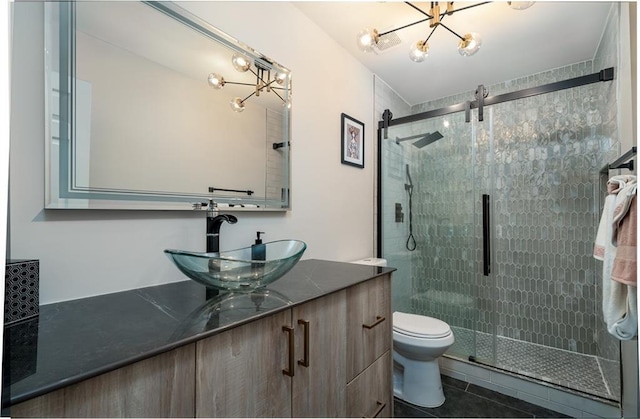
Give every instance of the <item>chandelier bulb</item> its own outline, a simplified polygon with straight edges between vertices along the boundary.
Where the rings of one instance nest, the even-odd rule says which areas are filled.
[[[469,56],[473,55],[478,52],[482,44],[482,40],[480,36],[476,33],[468,33],[463,36],[464,39],[460,40],[458,47],[458,51],[460,55],[465,56]]]
[[[277,84],[281,85],[285,85],[288,77],[288,73],[283,71],[277,71],[275,74],[274,78]]]
[[[379,41],[379,35],[377,29],[372,29],[366,28],[358,33],[357,38],[357,44],[359,49],[364,52],[372,52],[374,47]]]
[[[225,86],[225,81],[224,79],[221,75],[214,73],[210,73],[208,76],[208,85],[213,88],[216,89],[220,89]]]
[[[244,111],[245,107],[244,103],[240,97],[235,97],[230,103],[231,109],[235,112],[239,113],[243,111]]]
[[[429,45],[424,41],[419,39],[410,49],[409,56],[411,60],[418,63],[423,62],[428,55]]]
[[[232,59],[232,63],[235,69],[240,72],[244,72],[248,71],[251,65],[251,61],[246,57],[237,53],[233,55]]]
[[[524,10],[532,6],[535,2],[536,1],[509,1],[507,2],[510,7],[515,10]]]

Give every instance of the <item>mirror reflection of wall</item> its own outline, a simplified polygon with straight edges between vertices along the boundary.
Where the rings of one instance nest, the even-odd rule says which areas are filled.
[[[131,36],[142,33],[142,39],[128,38],[123,46],[111,43],[81,31],[76,31],[76,76],[92,85],[90,182],[87,187],[114,189],[150,190],[196,193],[207,191],[209,186],[254,190],[257,196],[264,196],[265,151],[266,147],[266,110],[260,106],[248,106],[242,114],[231,113],[229,107],[206,83],[207,73],[196,74],[199,79],[171,67],[174,62],[168,58],[163,63],[148,58],[134,51],[137,42],[143,43],[153,27],[145,25],[145,31],[139,31]],[[179,23],[170,20],[142,4],[126,2],[118,7],[132,19],[131,8],[150,18],[155,27],[185,32],[185,45],[199,45],[204,53],[210,41]],[[77,5],[79,22],[89,13],[93,22],[107,5],[111,10],[115,4],[101,4],[97,10],[92,2],[81,2]],[[220,55],[230,58],[230,50],[225,50]]]
[[[207,86],[205,77],[195,80],[164,66],[97,39],[77,33],[77,77],[91,85],[91,136],[90,188],[179,191],[191,193],[207,191],[209,186],[217,185],[225,188],[254,190],[257,196],[264,196],[264,185],[266,137],[266,110],[260,106],[248,106],[242,114],[235,113]]]

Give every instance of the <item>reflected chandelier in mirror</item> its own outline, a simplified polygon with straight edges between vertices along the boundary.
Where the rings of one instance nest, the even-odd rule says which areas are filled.
[[[193,202],[206,202],[210,199],[242,209],[285,210],[289,208],[290,183],[289,168],[291,95],[291,71],[224,33],[172,2],[128,2],[45,2],[45,75],[47,130],[45,150],[46,208],[180,209],[191,210]],[[243,113],[230,112],[230,100],[232,106]],[[224,87],[224,94],[211,90]]]
[[[210,73],[208,77],[208,82],[209,86],[215,89],[222,89],[226,84],[245,85],[254,87],[254,91],[244,98],[236,97],[230,101],[231,109],[236,112],[242,112],[245,108],[245,101],[255,95],[257,97],[263,92],[272,92],[281,100],[284,106],[290,107],[290,89],[288,85],[289,81],[289,74],[281,70],[277,71],[276,70],[272,80],[271,73],[272,63],[265,59],[257,60],[252,65],[251,60],[239,54],[234,54],[231,60],[233,65],[236,70],[242,73],[249,71],[256,76],[256,80],[254,84],[229,81],[225,79],[222,75],[215,73]],[[278,93],[278,90],[285,91],[289,91],[289,97],[286,99]]]

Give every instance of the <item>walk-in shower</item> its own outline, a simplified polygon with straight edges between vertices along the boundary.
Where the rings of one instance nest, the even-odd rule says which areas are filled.
[[[530,378],[609,400],[620,401],[620,375],[619,344],[607,333],[601,319],[601,264],[591,256],[601,208],[600,168],[620,154],[616,116],[616,87],[609,72],[584,73],[530,87],[467,102],[379,123],[379,256],[387,259],[390,266],[397,267],[393,293],[393,309],[442,319],[451,326],[457,340],[446,355],[516,373]],[[392,216],[398,204],[411,209],[410,221]],[[414,239],[415,249],[407,247],[407,237]]]

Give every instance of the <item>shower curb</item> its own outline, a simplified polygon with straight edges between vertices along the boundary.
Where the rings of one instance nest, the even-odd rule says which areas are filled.
[[[620,403],[594,396],[590,396],[548,383],[540,384],[537,380],[493,368],[489,366],[475,364],[468,361],[445,355],[439,359],[441,374],[489,389],[551,410],[574,417],[588,417],[621,418]]]

